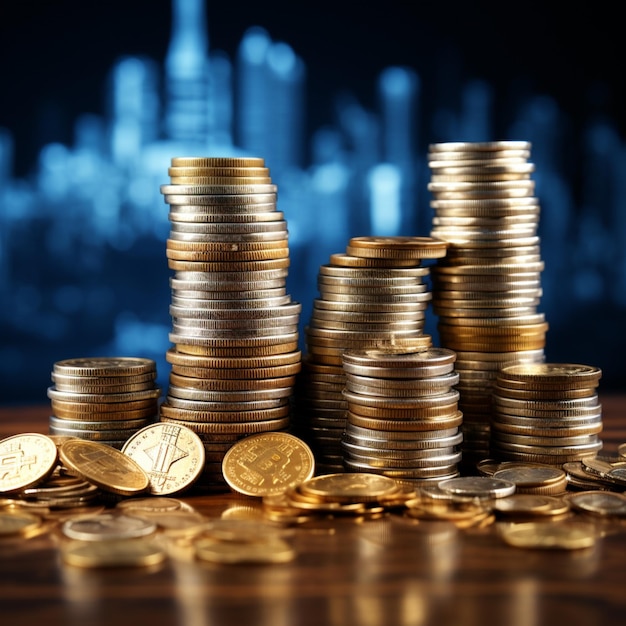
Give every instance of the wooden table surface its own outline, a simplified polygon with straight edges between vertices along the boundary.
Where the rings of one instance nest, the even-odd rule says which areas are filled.
[[[249,626],[446,625],[480,626],[605,625],[626,624],[626,522],[592,518],[602,535],[594,547],[577,550],[524,549],[507,546],[498,534],[496,523],[481,529],[460,529],[450,523],[415,521],[394,512],[380,519],[358,522],[350,518],[334,519],[294,529],[291,540],[296,549],[296,559],[284,564],[225,565],[171,558],[155,568],[79,568],[63,564],[51,532],[30,538],[0,540],[0,621],[1,625],[152,626],[170,625],[209,626],[245,625]],[[626,396],[602,396],[604,453],[614,453],[618,444],[626,441]],[[0,409],[0,438],[23,432],[47,432],[48,407]],[[206,516],[217,517],[260,505],[256,499],[234,494],[189,496],[182,498]]]

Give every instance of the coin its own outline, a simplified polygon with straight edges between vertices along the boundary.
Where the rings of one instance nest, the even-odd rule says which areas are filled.
[[[592,547],[596,540],[596,533],[594,527],[590,524],[570,522],[556,524],[543,522],[526,522],[509,524],[501,527],[501,536],[508,545],[524,548],[555,549],[580,549]]]
[[[73,566],[85,568],[120,567],[143,567],[156,565],[164,561],[166,557],[166,553],[163,547],[159,546],[156,542],[143,539],[128,539],[114,540],[109,539],[105,541],[81,542],[73,542],[61,548],[61,556],[64,563]]]
[[[487,476],[463,476],[442,481],[438,483],[438,487],[444,491],[455,495],[472,496],[482,498],[497,498],[511,495],[515,492],[516,484],[508,480],[498,479]]]
[[[312,451],[304,441],[288,433],[268,432],[248,436],[235,443],[224,456],[222,463],[223,476],[232,489],[245,495],[262,496],[280,493],[289,487],[313,477],[315,461]]]
[[[14,493],[37,484],[50,476],[57,464],[58,452],[56,443],[48,436],[37,433],[24,433],[5,438],[0,441],[0,466],[2,470],[0,477],[0,493]]]
[[[238,542],[230,541],[218,541],[205,538],[194,541],[194,546],[196,557],[201,560],[224,564],[245,563],[284,563],[293,560],[297,554],[294,547],[284,540],[279,538],[275,538],[270,540]]]
[[[201,474],[204,465],[205,451],[202,441],[194,431],[184,426],[168,424],[160,422],[143,427],[128,438],[121,451],[135,461],[149,476],[149,492],[155,495],[180,493],[191,487]]]
[[[0,511],[0,537],[19,535],[26,535],[40,527],[42,521],[39,516],[31,513],[19,511]]]
[[[366,502],[376,501],[396,494],[400,489],[398,482],[391,478],[378,474],[362,472],[349,472],[316,476],[300,484],[299,488],[300,492],[318,498],[343,503]]]
[[[146,492],[149,488],[150,483],[148,475],[138,463],[120,451],[108,445],[98,442],[79,439],[71,439],[62,443],[59,449],[59,458],[64,467],[70,471],[106,491],[122,495],[134,495]]]
[[[96,542],[113,540],[128,539],[147,536],[156,532],[156,525],[148,520],[123,513],[113,512],[103,512],[98,514],[71,518],[65,521],[62,526],[62,531],[64,535],[71,539]]]

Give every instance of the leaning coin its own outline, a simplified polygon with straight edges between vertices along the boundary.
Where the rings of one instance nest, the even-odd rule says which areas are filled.
[[[55,469],[58,459],[58,453],[56,443],[46,435],[35,433],[23,433],[0,440],[0,465],[2,469],[0,476],[0,493],[14,493],[37,484],[49,477]]]
[[[594,527],[590,524],[570,522],[557,524],[542,522],[527,522],[529,523],[509,524],[501,527],[501,536],[506,543],[512,546],[526,548],[555,549],[580,549],[594,546],[596,535]]]
[[[156,565],[164,561],[166,554],[165,549],[152,541],[145,539],[126,539],[124,540],[110,540],[99,542],[73,542],[61,548],[61,555],[64,562],[69,565],[86,568],[109,567],[135,567]]]
[[[232,489],[246,495],[257,496],[265,496],[283,492],[289,487],[300,483],[311,478],[314,472],[314,456],[307,444],[299,438],[284,432],[265,432],[248,436],[236,442],[225,454],[222,463],[222,472],[225,479]]]
[[[64,442],[59,449],[59,458],[64,467],[71,473],[79,476],[106,491],[121,495],[130,496],[146,492],[149,488],[150,482],[148,475],[140,465],[130,457],[119,450],[103,443],[79,439],[72,439]]]
[[[121,452],[134,460],[148,474],[150,485],[149,489],[151,494],[170,494],[182,492],[190,487],[198,478],[203,470],[205,458],[205,449],[202,441],[196,432],[185,426],[158,422],[147,426],[130,436],[122,448]]]
[[[83,541],[103,541],[129,539],[147,536],[155,532],[157,528],[156,524],[146,519],[136,517],[122,513],[110,512],[105,512],[97,514],[67,519],[62,526],[62,533],[71,539]]]

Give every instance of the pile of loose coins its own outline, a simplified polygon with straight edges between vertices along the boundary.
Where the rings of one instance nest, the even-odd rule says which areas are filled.
[[[288,232],[283,213],[277,210],[277,189],[262,158],[174,157],[169,168],[170,182],[160,188],[170,209],[171,232],[167,242],[168,266],[175,272],[170,282],[172,290],[170,311],[172,322],[171,342],[175,344],[165,355],[171,367],[167,394],[160,408],[160,421],[189,427],[203,439],[206,450],[205,468],[201,481],[208,489],[229,490],[220,470],[223,456],[234,442],[251,433],[286,430],[290,426],[291,402],[296,375],[301,368],[301,353],[298,347],[298,327],[301,304],[293,301],[285,289],[289,263]]]
[[[497,459],[545,463],[560,467],[567,462],[576,462],[588,457],[595,457],[603,446],[599,434],[602,430],[602,410],[597,390],[602,371],[596,367],[583,364],[552,363],[507,365],[501,368],[497,376],[492,395],[491,456]]]
[[[103,357],[99,358],[78,358],[59,361],[54,364],[51,376],[53,385],[46,390],[51,402],[52,413],[49,419],[49,433],[60,436],[68,436],[97,441],[119,448],[133,433],[158,419],[158,408],[161,389],[155,382],[157,374],[155,362],[151,359],[135,357]]]
[[[352,471],[364,471],[381,474],[410,481],[436,481],[458,475],[458,464],[461,459],[460,445],[462,441],[461,425],[462,415],[458,408],[459,392],[454,389],[460,376],[453,370],[456,356],[453,351],[445,348],[407,349],[391,347],[357,351],[346,351],[343,356],[343,367],[346,378],[344,393],[348,405],[347,422],[342,439],[342,445],[345,467]]]
[[[426,309],[431,299],[427,278],[430,271],[423,261],[440,258],[446,254],[447,243],[427,237],[372,237],[351,238],[344,253],[331,254],[330,263],[320,266],[317,283],[320,297],[314,300],[311,317],[305,329],[307,352],[303,361],[297,394],[298,410],[297,433],[309,442],[315,453],[319,472],[334,473],[343,471],[341,437],[345,424],[346,401],[342,394],[346,379],[341,365],[344,351],[371,348],[383,343],[408,341],[428,348],[431,338],[423,333]]]
[[[489,454],[490,395],[498,369],[508,363],[543,363],[547,321],[538,308],[542,294],[541,279],[544,264],[541,258],[538,231],[540,208],[531,176],[536,167],[529,161],[531,144],[524,141],[496,141],[492,142],[453,142],[433,144],[429,147],[428,159],[431,176],[428,187],[434,212],[430,234],[448,243],[447,255],[432,268],[433,311],[438,315],[439,344],[457,352],[456,368],[460,375],[460,408],[464,416],[464,462],[470,465]]]

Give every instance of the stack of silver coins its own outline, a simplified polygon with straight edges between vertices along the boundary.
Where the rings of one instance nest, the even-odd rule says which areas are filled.
[[[87,357],[62,360],[54,363],[51,378],[54,384],[48,388],[47,394],[51,402],[51,414],[49,418],[49,433],[58,437],[75,437],[99,442],[121,449],[127,439],[140,429],[157,420],[159,399],[161,395],[161,389],[156,383],[156,364],[152,359],[133,357]]]
[[[229,489],[222,473],[222,458],[235,441],[253,433],[288,430],[291,422],[291,402],[296,375],[301,369],[301,353],[298,347],[298,327],[301,304],[292,300],[286,289],[286,279],[289,265],[288,228],[283,213],[277,210],[277,189],[262,158],[175,157],[169,169],[170,183],[159,187],[170,210],[171,231],[167,243],[168,267],[175,271],[170,280],[172,293],[170,311],[172,322],[171,342],[175,345],[166,352],[166,359],[171,366],[167,395],[160,408],[160,420],[189,427],[203,439],[206,451],[205,470],[197,485],[218,491]]]
[[[432,269],[433,310],[438,316],[439,344],[457,352],[456,369],[459,373],[460,408],[464,416],[463,464],[469,468],[489,454],[491,394],[499,368],[507,364],[544,362],[547,325],[544,314],[538,311],[542,294],[541,274],[545,266],[541,258],[538,231],[540,208],[532,178],[534,164],[529,161],[531,144],[524,141],[498,141],[482,143],[440,143],[430,145],[428,156],[431,178],[428,187],[434,212],[430,235],[448,242],[448,253]]]
[[[491,426],[491,456],[497,460],[542,463],[559,467],[565,464],[595,457],[602,448],[602,442],[598,435],[603,430],[602,409],[597,392],[602,371],[594,366],[574,363],[510,364],[502,368],[498,374],[493,392],[493,414]]]
[[[342,360],[344,351],[371,348],[382,344],[410,342],[413,347],[430,347],[432,338],[424,333],[425,313],[432,296],[426,278],[430,269],[422,261],[445,256],[446,243],[426,237],[355,237],[350,239],[345,253],[331,254],[330,263],[320,266],[317,284],[320,296],[314,300],[311,318],[305,329],[307,350],[298,383],[298,434],[309,443],[316,456],[316,468],[319,473],[341,472],[344,468],[341,438],[346,422],[347,401],[342,394],[345,382]]]
[[[348,403],[347,422],[342,440],[345,467],[352,471],[379,473],[406,481],[427,482],[457,476],[459,472],[462,413],[458,408],[459,392],[454,389],[460,378],[454,370],[456,356],[453,350],[433,347],[416,351],[390,347],[385,349],[344,352],[342,365],[346,375],[344,395]]]

